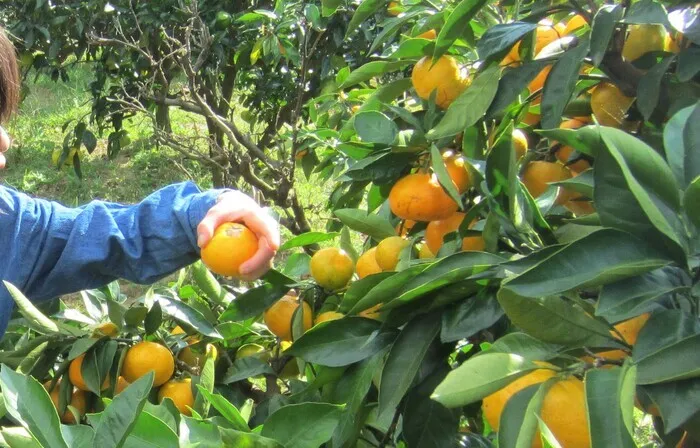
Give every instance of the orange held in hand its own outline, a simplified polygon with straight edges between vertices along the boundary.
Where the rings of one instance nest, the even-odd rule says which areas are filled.
[[[258,239],[256,235],[244,225],[239,223],[225,223],[217,228],[212,239],[201,251],[201,257],[203,262],[214,272],[221,275],[232,277],[240,277],[240,266],[254,255],[258,249]]]

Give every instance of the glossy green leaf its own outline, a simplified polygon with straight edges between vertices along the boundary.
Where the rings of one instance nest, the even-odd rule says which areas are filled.
[[[274,372],[268,363],[252,356],[236,359],[233,364],[229,368],[221,381],[223,384],[228,384],[263,374],[274,374]]]
[[[500,69],[496,66],[486,69],[486,70],[478,75],[467,89],[450,105],[441,121],[425,135],[431,140],[435,140],[456,135],[461,132],[466,128],[474,125],[478,120],[484,116],[495,96],[498,89],[500,74]]]
[[[501,289],[498,294],[498,299],[506,314],[514,324],[530,335],[547,343],[577,346],[584,345],[594,346],[607,343],[610,338],[609,329],[606,325],[593,318],[582,309],[558,296],[547,296],[532,298],[521,296],[506,287]],[[548,321],[547,325],[541,324]]]
[[[522,92],[526,89],[528,85],[542,70],[545,66],[550,64],[550,61],[537,60],[529,62],[517,67],[504,71],[498,90],[487,112],[487,116],[493,116],[505,109],[515,101]]]
[[[593,18],[590,42],[590,56],[595,67],[599,66],[607,50],[617,22],[622,18],[623,8],[619,5],[602,5]]]
[[[293,248],[306,246],[335,239],[340,235],[336,232],[306,232],[306,233],[293,237],[280,246],[280,251],[288,250]]]
[[[348,39],[350,35],[354,33],[360,25],[386,3],[385,0],[363,0],[355,11],[347,27],[345,39]]]
[[[222,441],[226,447],[232,447],[264,448],[283,448],[285,447],[274,439],[267,438],[255,433],[238,431],[220,426],[219,431],[221,434]]]
[[[637,90],[637,99],[636,103],[637,107],[645,119],[649,119],[656,108],[659,100],[662,80],[664,76],[671,64],[675,60],[675,56],[667,56],[645,73],[640,80]]]
[[[626,374],[634,378],[634,367],[630,368],[612,367],[608,369],[595,369],[587,371],[585,379],[585,390],[592,447],[636,447],[633,438],[625,424],[623,412],[632,413],[632,406],[630,402],[626,410],[622,404],[631,397],[623,398],[623,386]],[[634,399],[634,390],[632,390],[632,402]]]
[[[317,326],[308,331],[285,352],[290,355],[299,357],[308,362],[334,367],[348,365],[369,357],[385,348],[395,340],[397,334],[391,329],[383,329],[381,323],[374,320],[358,317],[345,317],[345,318],[328,322],[324,325]]]
[[[629,7],[629,8],[623,20],[624,23],[631,24],[662,24],[664,25],[669,24],[666,11],[663,5],[659,2],[655,0],[640,0]]]
[[[517,22],[494,25],[485,32],[479,41],[477,46],[477,50],[480,59],[485,60],[492,56],[510,48],[527,34],[535,30],[537,26],[535,23]]]
[[[207,421],[201,421],[194,418],[183,416],[180,421],[179,436],[179,448],[216,448],[222,446],[221,435],[218,428],[214,423]]]
[[[567,245],[533,267],[504,283],[504,287],[524,297],[538,297],[565,292],[577,288],[593,287],[641,274],[669,264],[671,260],[663,254],[649,247],[643,242],[627,233],[611,229],[604,229],[592,233]],[[578,260],[574,265],[570,260]]]
[[[584,58],[588,52],[589,44],[589,40],[581,40],[576,47],[565,52],[554,65],[550,73],[547,78],[543,88],[542,101],[540,106],[541,114],[541,125],[543,129],[559,127],[565,109],[574,92],[580,69],[583,63]]]
[[[501,353],[485,353],[482,355],[471,358],[449,373],[432,394],[431,398],[449,408],[463,406],[477,401],[499,390],[520,377],[533,370],[538,369],[537,365],[517,355]]]
[[[241,321],[259,315],[270,306],[285,295],[296,281],[274,270],[270,270],[263,278],[265,282],[263,285],[250,289],[236,298],[220,316],[220,321]]]
[[[651,400],[658,408],[664,423],[665,430],[669,432],[675,430],[690,420],[693,416],[697,415],[697,410],[700,409],[700,378],[693,379],[654,384],[641,387]]]
[[[462,200],[455,184],[452,180],[448,172],[444,161],[442,155],[436,146],[433,144],[430,151],[432,168],[441,186],[448,194],[460,207],[462,210]]]
[[[440,314],[435,312],[424,316],[419,316],[410,321],[402,330],[392,347],[381,375],[381,381],[379,389],[379,407],[378,411],[380,416],[395,412],[395,409],[411,386],[426,353],[440,330]]]
[[[476,297],[459,302],[456,306],[445,308],[442,317],[442,321],[440,337],[442,342],[453,342],[464,338],[468,338],[481,331],[492,326],[505,314],[495,298],[495,297],[488,296],[484,297],[477,295]]]
[[[683,197],[684,203],[684,209],[688,217],[696,227],[700,228],[700,176],[697,176],[688,186]]]
[[[633,349],[633,359],[638,368],[637,379],[637,384],[650,384],[694,378],[700,376],[700,353],[697,349],[700,345],[700,321],[696,317],[679,310],[666,310],[652,315],[640,332]]]
[[[700,101],[694,105],[681,109],[673,115],[664,128],[664,144],[666,159],[678,183],[682,189],[686,189],[695,178],[700,175],[700,135],[695,124],[700,120]]]
[[[40,445],[24,427],[3,427],[0,431],[1,436],[0,441],[10,448],[45,448]]]
[[[521,390],[512,396],[506,403],[499,420],[498,443],[498,447],[509,448],[527,448],[531,447],[538,428],[538,416],[546,393],[556,379],[552,379],[540,384],[531,385]]]
[[[518,355],[528,360],[534,361],[547,359],[555,355],[563,349],[563,346],[543,342],[525,333],[519,332],[510,333],[500,338],[493,343],[489,349],[490,352],[495,352]]]
[[[393,72],[397,70],[405,67],[411,63],[411,61],[372,61],[352,71],[343,83],[339,87],[341,90],[369,80],[377,76]]]
[[[154,376],[154,372],[151,371],[134,382],[129,385],[126,389],[119,394],[115,396],[111,403],[104,412],[99,422],[95,428],[95,446],[106,447],[116,447],[122,444],[133,430],[142,411],[153,383]]]
[[[186,323],[197,329],[198,332],[206,336],[218,339],[221,339],[221,336],[209,321],[202,313],[173,295],[172,297],[167,297],[163,295],[158,295],[157,300],[161,307],[164,313],[173,318]]]
[[[320,446],[331,438],[342,414],[343,407],[326,403],[304,403],[284,406],[268,417],[261,432],[262,436],[274,439],[281,443],[287,448],[304,448]]]
[[[351,229],[370,236],[378,240],[395,235],[395,229],[387,219],[375,214],[366,214],[364,211],[356,209],[341,209],[334,211],[335,216],[342,222]]]
[[[2,365],[0,372],[0,385],[6,409],[9,415],[18,422],[45,448],[69,448],[61,435],[59,417],[46,389],[35,379],[15,372],[6,365]]]
[[[36,331],[43,334],[58,333],[59,331],[58,326],[50,319],[34,306],[30,300],[24,296],[20,290],[12,284],[7,281],[3,280],[5,286],[17,305],[20,312],[26,320],[29,326]]]
[[[700,72],[700,48],[694,47],[689,47],[684,50],[678,55],[677,74],[679,81],[684,82],[688,82]]]
[[[626,231],[664,250],[677,260],[684,260],[687,246],[683,225],[678,216],[680,209],[680,200],[679,189],[671,170],[660,155],[652,148],[638,139],[618,129],[601,127],[600,133],[605,145],[604,149],[598,152],[596,159],[594,200],[602,225]]]
[[[369,111],[365,112],[359,112],[355,114],[354,121],[354,126],[355,130],[362,141],[376,144],[391,145],[395,140],[399,131],[395,123],[383,113],[375,111]]]
[[[429,267],[429,264],[418,264],[399,272],[388,275],[384,278],[377,284],[367,291],[364,296],[357,300],[349,312],[353,314],[360,312],[380,303],[384,304],[396,299],[398,290],[402,289],[418,275]],[[396,302],[397,306],[400,303]]]
[[[239,431],[251,431],[246,421],[241,415],[236,407],[220,394],[213,393],[198,385],[199,394],[200,392],[218,412],[232,424],[233,428]]]
[[[486,3],[486,0],[462,0],[449,15],[444,25],[438,34],[433,53],[433,59],[436,59],[445,54],[457,39],[461,38],[470,26],[470,22]]]
[[[342,301],[338,309],[339,312],[346,314],[370,291],[385,280],[396,275],[394,272],[383,272],[368,276],[362,279],[352,282],[344,294]]]

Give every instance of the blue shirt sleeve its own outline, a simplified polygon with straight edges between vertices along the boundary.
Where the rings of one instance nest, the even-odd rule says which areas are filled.
[[[130,206],[98,201],[94,201],[80,208],[66,208],[57,203],[33,198],[4,186],[0,186],[0,278],[14,284],[32,301],[47,300],[64,294],[102,286],[118,278],[144,284],[152,283],[195,261],[200,254],[196,241],[196,227],[216,201],[221,191],[213,190],[202,192],[192,183],[187,182],[166,187],[152,194],[138,204]],[[0,337],[5,332],[12,310],[14,302],[5,287],[0,284]]]

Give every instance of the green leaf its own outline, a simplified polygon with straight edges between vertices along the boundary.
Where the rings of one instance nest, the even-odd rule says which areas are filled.
[[[700,376],[700,353],[697,349],[700,343],[700,320],[679,310],[667,310],[657,313],[653,313],[640,332],[633,349],[633,359],[638,368],[637,377],[637,384],[651,384],[688,379]]]
[[[270,270],[263,278],[265,282],[263,285],[250,289],[236,298],[220,316],[220,321],[242,321],[259,315],[274,303],[285,295],[296,282],[296,281],[274,270]]]
[[[505,314],[495,298],[495,297],[488,296],[484,297],[477,295],[476,297],[459,302],[456,306],[446,308],[442,315],[442,321],[440,338],[442,342],[453,342],[464,338],[468,338],[481,331],[492,326]]]
[[[588,40],[582,40],[572,49],[567,50],[554,65],[544,84],[541,106],[540,106],[542,118],[540,123],[543,129],[559,127],[565,108],[573,94],[579,74],[580,68],[588,51],[589,45]]]
[[[388,278],[394,277],[397,274],[393,272],[383,272],[371,275],[362,279],[352,282],[351,283],[343,297],[342,301],[338,309],[338,311],[346,314],[366,295],[374,288]]]
[[[384,75],[388,73],[392,73],[411,64],[411,61],[373,61],[366,64],[353,70],[338,88],[340,90],[346,89],[360,83],[367,81],[377,76]]]
[[[122,446],[124,448],[150,448],[173,447],[178,446],[178,437],[174,430],[157,417],[148,412],[143,411],[139,413],[135,424],[133,428],[129,433]],[[104,413],[100,414],[88,414],[88,420],[91,425],[98,426],[101,421]],[[90,443],[90,447],[97,446]]]
[[[649,385],[640,387],[650,398],[653,403],[658,407],[664,423],[664,429],[669,433],[689,421],[692,417],[697,415],[697,410],[700,409],[700,377],[688,380],[676,381]]]
[[[510,354],[515,354],[532,361],[545,360],[555,355],[562,350],[563,346],[546,343],[534,338],[526,333],[517,332],[510,333],[502,337],[493,343],[489,349],[489,352],[496,352]]]
[[[185,323],[193,327],[203,335],[218,339],[222,338],[221,336],[203,314],[189,305],[175,297],[167,297],[163,295],[157,295],[156,299],[165,314],[177,320]]]
[[[111,403],[104,412],[95,430],[95,440],[94,445],[101,447],[117,447],[122,445],[134,428],[147,399],[153,383],[154,376],[154,372],[151,371],[131,384],[123,391],[119,394],[115,396]]]
[[[491,117],[505,109],[514,102],[527,87],[530,82],[540,73],[545,66],[550,64],[550,61],[537,60],[523,64],[518,67],[506,70],[501,78],[501,82],[499,83],[498,90],[487,112],[487,116]]]
[[[537,26],[535,23],[517,22],[495,25],[487,30],[483,35],[477,45],[477,52],[480,59],[485,60],[492,56],[510,48],[527,34],[535,30]]]
[[[191,406],[195,412],[204,418],[208,416],[210,406],[210,402],[201,391],[205,391],[209,393],[213,393],[215,380],[215,361],[213,353],[207,351],[204,364],[195,384],[199,392],[195,394],[195,401],[193,406]]]
[[[596,312],[596,316],[601,316],[612,322],[618,322],[638,315],[653,308],[653,302],[670,293],[690,289],[690,280],[683,270],[673,267],[665,267],[644,274],[604,285],[599,296]]]
[[[396,298],[396,291],[401,288],[429,266],[428,264],[419,264],[399,272],[384,277],[382,273],[374,275],[383,279],[371,289],[362,297],[355,302],[350,311],[351,315],[360,312],[380,303],[384,304]]]
[[[240,431],[249,432],[250,430],[246,421],[241,415],[236,407],[220,394],[213,393],[200,386],[198,386],[199,391],[223,417],[230,422],[235,430]]]
[[[504,283],[504,287],[519,295],[527,297],[540,297],[564,292],[577,288],[590,288],[644,273],[671,263],[670,258],[654,250],[643,242],[627,233],[611,229],[601,229],[569,244],[526,271]],[[574,265],[570,260],[577,260]]]
[[[456,203],[460,205],[460,210],[462,207],[462,202],[459,191],[457,189],[448,172],[444,161],[440,152],[435,144],[432,144],[430,152],[431,156],[431,163],[433,170],[436,175],[441,186]]]
[[[385,4],[386,0],[363,0],[361,4],[357,8],[350,21],[347,27],[345,37],[346,41],[350,35],[367,19],[378,10],[381,6]]]
[[[9,448],[44,448],[32,436],[27,430],[22,427],[3,427],[0,431],[1,435],[0,442],[6,443]]]
[[[654,0],[640,0],[629,7],[627,13],[622,21],[628,24],[661,24],[665,25],[669,24],[666,11],[662,4]]]
[[[392,18],[383,22],[383,26],[382,31],[377,34],[367,53],[369,56],[383,44],[391,39],[403,26],[406,23],[418,16],[424,15],[428,14],[429,9],[425,7],[414,7],[402,14],[398,17]]]
[[[680,209],[680,200],[679,189],[671,170],[660,155],[652,148],[624,131],[612,128],[601,127],[599,132],[606,146],[598,152],[596,160],[594,198],[597,211],[603,225],[630,232],[645,241],[662,248],[679,261],[684,260],[687,247],[684,228],[678,216]]]
[[[427,352],[440,330],[440,314],[435,312],[431,314],[419,316],[410,321],[402,330],[392,347],[381,375],[381,381],[379,389],[379,405],[378,410],[380,418],[392,415],[399,403],[411,386]]]
[[[304,403],[285,406],[279,409],[267,418],[261,432],[262,436],[274,439],[281,443],[287,448],[304,448],[320,446],[331,438],[342,414],[343,407],[326,403]]]
[[[349,440],[358,425],[363,425],[364,421],[360,417],[362,407],[366,400],[367,393],[372,385],[372,380],[383,362],[386,353],[382,351],[350,367],[338,380],[333,390],[331,402],[337,404],[344,404],[345,408],[332,438],[333,446],[341,446]]]
[[[437,140],[446,137],[450,137],[462,132],[465,128],[473,126],[478,120],[484,116],[495,96],[498,89],[500,74],[500,67],[494,66],[487,69],[478,76],[464,92],[450,105],[441,121],[425,135],[432,140]]]
[[[527,448],[531,447],[538,428],[538,416],[540,412],[544,398],[549,389],[556,379],[551,379],[542,383],[529,386],[515,393],[506,403],[499,420],[498,443],[498,447],[508,448],[512,447],[523,448]]]
[[[36,331],[43,334],[58,333],[59,329],[57,325],[34,306],[30,300],[24,296],[20,290],[12,284],[3,280],[5,286],[17,305],[20,312],[27,321],[30,327]]]
[[[345,318],[328,322],[323,325],[317,326],[308,331],[289,348],[284,352],[290,355],[299,357],[309,362],[326,366],[337,367],[351,364],[369,357],[382,350],[394,341],[396,334],[392,329],[382,328],[382,324],[374,320],[358,317],[345,317]]]
[[[623,417],[622,396],[622,391],[623,382],[626,372],[634,373],[634,368],[630,369],[617,367],[613,367],[609,369],[594,369],[586,372],[585,383],[585,390],[591,439],[591,446],[606,446],[623,448],[628,447],[637,447],[625,424]],[[632,408],[630,405],[627,411],[631,413]]]
[[[684,50],[678,55],[677,74],[679,81],[684,82],[688,82],[700,72],[700,48],[694,47],[689,47]]]
[[[574,177],[560,182],[550,182],[551,185],[555,185],[565,187],[566,189],[580,193],[588,198],[592,198],[594,193],[594,180],[593,169],[589,169]]]
[[[59,417],[46,389],[32,377],[22,375],[13,371],[6,365],[2,365],[0,372],[0,385],[6,409],[10,416],[22,425],[43,448],[69,448],[61,435]]]
[[[517,355],[500,353],[484,353],[484,354],[471,358],[449,373],[432,394],[431,398],[449,408],[463,406],[480,400],[504,387],[525,374],[540,367]]]
[[[698,228],[700,228],[700,176],[697,176],[688,186],[683,197],[684,205],[684,209],[686,214],[693,224]]]
[[[647,121],[650,118],[658,103],[659,99],[662,79],[673,61],[675,60],[675,56],[671,55],[666,57],[656,64],[643,75],[637,87],[637,107]]]
[[[355,114],[354,127],[358,135],[362,141],[379,144],[390,145],[397,137],[399,130],[395,123],[388,117],[381,112],[373,111],[361,112]]]
[[[334,239],[338,237],[339,233],[335,232],[307,232],[290,239],[280,246],[280,252],[294,248],[307,246]]]
[[[247,357],[236,359],[231,367],[230,366],[221,382],[224,384],[229,384],[263,374],[274,374],[274,371],[267,362],[261,360],[256,357],[250,356]]]
[[[194,418],[183,416],[180,421],[179,436],[179,448],[217,448],[222,446],[221,435],[218,428],[214,423],[207,421],[201,421]]]
[[[342,6],[344,2],[341,0],[322,0],[322,13],[324,17],[328,17],[332,15],[336,12],[338,8]]]
[[[608,326],[593,318],[580,308],[558,296],[546,296],[534,298],[523,297],[515,293],[506,286],[499,291],[498,296],[499,302],[514,325],[536,338],[548,343],[576,346],[585,345],[594,346],[608,343],[610,339]],[[541,323],[548,322],[547,326]]]
[[[219,430],[221,434],[222,441],[226,447],[237,447],[260,448],[284,448],[283,445],[272,439],[260,436],[261,435],[255,433],[238,431],[220,426]]]
[[[618,5],[602,5],[596,14],[593,19],[590,41],[590,56],[595,67],[599,66],[607,50],[617,22],[622,18],[623,8]]]
[[[368,214],[360,209],[340,209],[334,211],[335,216],[344,224],[351,229],[367,235],[377,240],[380,240],[395,235],[395,230],[388,219],[375,214]]]
[[[487,2],[486,0],[462,0],[450,14],[438,35],[433,53],[433,59],[437,59],[446,53],[456,40],[462,37],[470,26],[470,22]]]
[[[681,189],[685,189],[700,173],[700,135],[695,124],[700,120],[700,101],[694,105],[680,110],[673,115],[664,128],[664,143],[666,159]]]

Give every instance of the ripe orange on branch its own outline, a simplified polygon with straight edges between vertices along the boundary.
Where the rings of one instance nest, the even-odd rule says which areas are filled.
[[[458,208],[457,204],[444,190],[438,181],[436,176],[425,173],[415,173],[403,177],[392,187],[389,197],[390,208],[394,214],[400,218],[409,220],[427,222],[446,218],[452,215]]]
[[[191,347],[197,345],[200,341],[195,337],[191,337],[186,339],[189,345],[181,350],[178,355],[179,360],[192,367],[202,367],[206,361],[207,354],[211,353],[212,358],[216,361],[218,354],[216,347],[212,344],[208,344],[201,346]]]
[[[263,316],[265,324],[272,333],[279,337],[284,341],[292,341],[292,319],[296,310],[299,306],[298,298],[288,295],[286,295],[276,302],[264,312]],[[303,311],[303,329],[306,331],[311,328],[313,323],[312,310],[308,303],[302,301]]]
[[[413,86],[421,99],[425,100],[429,100],[433,91],[436,91],[435,103],[441,108],[446,109],[470,84],[470,79],[462,73],[457,60],[450,56],[441,56],[433,65],[433,59],[426,56],[419,60],[413,68],[411,79]]]
[[[166,398],[170,398],[181,414],[191,416],[191,410],[190,408],[194,406],[194,396],[192,392],[192,386],[190,377],[179,380],[170,380],[161,387],[158,393],[158,400],[160,404]]]
[[[311,274],[315,281],[322,287],[329,290],[336,290],[345,286],[351,280],[355,267],[353,261],[346,252],[337,248],[332,247],[322,249],[316,252],[311,259],[310,264],[310,268]]]
[[[85,357],[85,352],[71,361],[69,368],[69,376],[71,383],[77,388],[83,391],[88,391],[90,390],[86,384],[83,377],[82,372],[82,364]],[[104,381],[102,385],[101,390],[106,390],[109,386],[109,381],[107,376]]]
[[[527,165],[522,175],[522,182],[534,199],[540,196],[549,188],[549,183],[563,181],[572,178],[571,171],[561,164],[543,161],[533,161]],[[560,189],[556,201],[557,204],[562,204],[572,197],[570,192]]]
[[[471,185],[471,181],[466,160],[464,156],[452,150],[448,150],[442,154],[443,160],[448,174],[456,188],[461,193],[465,192]]]
[[[384,271],[393,271],[398,263],[401,251],[411,243],[407,240],[398,236],[395,236],[386,238],[380,242],[376,248],[375,257],[378,266]]]
[[[574,173],[579,173],[586,170],[591,167],[590,163],[587,160],[581,159],[569,165],[566,165],[574,151],[573,147],[567,146],[562,146],[556,151],[555,156],[560,162],[564,164]],[[563,129],[577,129],[586,125],[586,124],[576,119],[570,119],[561,123],[560,128]]]
[[[636,317],[617,324],[614,327],[618,332],[610,332],[613,336],[619,339],[618,333],[620,334],[626,343],[633,346],[636,343],[639,333],[650,318],[650,313],[645,313]],[[619,360],[627,357],[628,353],[622,350],[611,350],[596,354],[600,357],[612,360]]]
[[[640,58],[648,52],[655,52],[663,51],[666,45],[667,33],[663,25],[655,24],[642,24],[638,25],[631,25],[623,47],[622,54],[623,58],[630,62]]]
[[[624,124],[627,113],[634,101],[634,98],[626,96],[618,87],[611,83],[603,82],[594,89],[591,94],[591,107],[594,116],[600,125],[621,128]]]
[[[84,415],[87,409],[87,394],[82,390],[74,388],[71,396],[71,400],[68,404],[76,409],[81,416]],[[60,391],[60,381],[55,385],[53,390],[49,394],[52,402],[57,411],[59,409],[60,399],[59,395]],[[72,424],[76,423],[76,419],[70,409],[66,408],[65,412],[61,415],[59,417],[62,423],[68,424]],[[43,384],[44,388],[48,391],[50,385],[50,381]]]
[[[256,235],[244,225],[239,223],[225,223],[217,228],[214,235],[211,240],[201,251],[201,257],[203,262],[214,272],[221,275],[232,277],[240,277],[240,267],[243,263],[251,258],[258,250],[258,239]]]
[[[364,278],[370,275],[382,272],[382,269],[377,262],[376,257],[376,246],[367,251],[359,257],[356,266],[356,271],[360,279]]]
[[[175,363],[174,358],[170,350],[162,345],[148,341],[143,341],[132,346],[127,352],[123,363],[122,374],[127,382],[132,383],[153,370],[154,376],[153,386],[156,387],[161,385],[168,381],[173,375],[175,367]]]
[[[437,254],[443,244],[444,237],[448,234],[458,230],[466,215],[460,212],[457,212],[447,219],[430,222],[426,228],[425,236],[428,247],[432,253]],[[462,250],[483,251],[485,247],[485,243],[482,236],[470,236],[462,238]],[[474,224],[473,222],[470,227]]]

